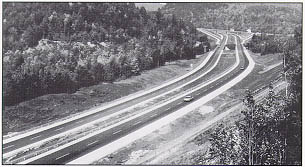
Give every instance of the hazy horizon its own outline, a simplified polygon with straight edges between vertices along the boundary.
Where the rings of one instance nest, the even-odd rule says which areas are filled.
[[[143,7],[148,11],[155,11],[159,9],[157,8],[162,8],[166,3],[135,3],[137,7]]]

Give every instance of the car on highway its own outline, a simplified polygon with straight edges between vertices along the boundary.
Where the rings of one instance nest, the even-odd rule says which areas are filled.
[[[185,102],[189,102],[193,100],[193,97],[189,95],[187,96],[185,96],[184,101]]]
[[[242,66],[241,65],[240,70],[244,70],[244,67]]]

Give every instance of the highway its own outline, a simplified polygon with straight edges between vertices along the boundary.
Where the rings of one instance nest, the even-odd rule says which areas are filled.
[[[141,116],[125,122],[119,125],[95,135],[89,138],[76,143],[52,153],[46,156],[44,156],[29,163],[30,164],[64,164],[75,159],[92,151],[115,140],[136,130],[144,126],[177,110],[190,103],[183,102],[183,97],[182,97],[166,105],[145,114]],[[246,59],[241,47],[240,40],[241,39],[237,38],[238,43],[237,47],[238,51],[238,55],[240,58],[240,62],[236,68],[229,74],[224,76],[210,84],[189,94],[194,97],[194,101],[207,94],[215,90],[231,80],[237,76],[243,71],[239,68],[243,66],[245,69],[248,65],[248,59]],[[224,47],[219,47],[222,49]],[[192,86],[191,84],[187,86]],[[200,80],[197,81],[200,82]]]
[[[8,142],[3,144],[3,153],[6,154],[21,148],[40,141],[52,136],[62,133],[93,121],[99,118],[104,117],[108,115],[139,103],[140,102],[150,99],[158,95],[173,89],[185,83],[194,79],[199,78],[194,82],[186,86],[185,89],[186,89],[200,83],[205,77],[198,78],[201,74],[209,70],[213,66],[220,55],[220,53],[223,48],[225,44],[226,38],[224,38],[219,48],[215,52],[213,56],[208,61],[206,65],[202,69],[175,83],[171,84],[147,94],[138,97],[130,100],[121,104],[115,106],[101,111],[91,115],[77,119],[49,129],[15,140]]]

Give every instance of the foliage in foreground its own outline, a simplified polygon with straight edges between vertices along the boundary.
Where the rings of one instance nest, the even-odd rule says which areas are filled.
[[[270,85],[268,96],[261,102],[257,102],[253,99],[253,95],[248,90],[244,99],[244,104],[245,108],[242,111],[243,118],[236,122],[234,126],[226,127],[222,126],[218,127],[212,135],[211,141],[210,156],[212,159],[216,159],[216,163],[222,165],[300,165],[302,161],[302,108],[301,104],[302,96],[302,62],[301,53],[302,42],[299,38],[303,35],[300,31],[296,31],[294,45],[290,45],[285,48],[284,57],[285,65],[284,70],[289,84],[289,88],[285,97],[280,94],[276,95],[273,91],[272,85]]]

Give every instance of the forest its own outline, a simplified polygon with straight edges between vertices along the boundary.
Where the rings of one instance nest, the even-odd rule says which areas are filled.
[[[209,140],[209,150],[207,155],[197,157],[193,157],[196,165],[204,165],[208,164],[215,165],[301,165],[302,163],[302,36],[302,17],[301,4],[259,3],[204,3],[200,4],[194,3],[167,3],[162,10],[165,13],[173,13],[180,17],[192,21],[196,26],[201,27],[215,29],[232,29],[240,31],[245,31],[249,29],[253,32],[260,32],[253,36],[249,42],[245,44],[245,47],[255,53],[260,53],[261,55],[272,56],[272,54],[281,54],[283,59],[283,70],[281,73],[282,78],[286,78],[288,83],[287,92],[284,90],[278,93],[274,93],[274,85],[265,85],[269,90],[268,96],[261,100],[254,100],[255,93],[250,90],[246,90],[243,102],[243,108],[241,111],[241,118],[237,121],[229,125],[220,124],[212,133]]]
[[[4,2],[3,7],[3,92],[4,105],[11,105],[46,94],[59,93],[72,93],[80,88],[104,82],[112,82],[118,79],[123,79],[134,75],[138,75],[144,70],[148,70],[163,65],[167,62],[179,59],[188,59],[195,58],[195,54],[202,53],[202,49],[193,47],[197,39],[201,42],[200,46],[205,45],[210,46],[206,36],[199,37],[193,24],[177,19],[175,15],[163,14],[160,10],[153,12],[147,12],[144,7],[139,8],[133,3],[37,3],[22,3]]]
[[[219,125],[212,134],[210,140],[211,144],[208,159],[214,159],[218,165],[301,165],[302,163],[302,27],[297,27],[294,34],[294,38],[289,39],[283,47],[284,68],[282,72],[283,77],[286,74],[288,84],[287,91],[285,90],[278,93],[274,93],[274,85],[269,84],[269,94],[262,100],[254,100],[254,93],[249,90],[245,91],[245,96],[243,100],[244,106],[241,112],[242,118],[230,126]]]
[[[302,24],[302,5],[297,3],[168,3],[161,9],[165,13],[174,13],[177,17],[181,17],[186,20],[192,20],[195,26],[199,27],[215,29],[230,29],[232,28],[239,31],[245,31],[250,29],[254,32],[268,33],[277,34],[293,34],[294,28]]]
[[[3,100],[4,107],[47,94],[62,93],[72,93],[81,88],[105,82],[111,82],[141,74],[141,72],[161,66],[168,62],[180,59],[192,59],[197,54],[201,54],[203,45],[210,47],[208,37],[197,33],[195,27],[227,29],[231,29],[246,31],[249,27],[254,32],[261,32],[261,35],[254,35],[251,41],[244,45],[251,51],[263,55],[277,53],[283,54],[283,67],[282,76],[286,78],[288,83],[287,92],[283,91],[275,93],[273,84],[267,85],[269,89],[268,95],[261,101],[254,100],[254,94],[250,90],[246,90],[243,102],[244,106],[241,112],[241,119],[228,126],[220,125],[212,134],[210,140],[209,157],[199,157],[195,165],[211,160],[218,165],[301,165],[302,161],[302,27],[302,13],[295,4],[285,5],[221,3],[168,3],[160,10],[153,12],[147,12],[144,7],[139,8],[133,3],[55,3],[3,2],[3,9]],[[287,41],[287,36],[277,34],[293,34]],[[200,42],[200,47],[194,48],[195,42]]]

